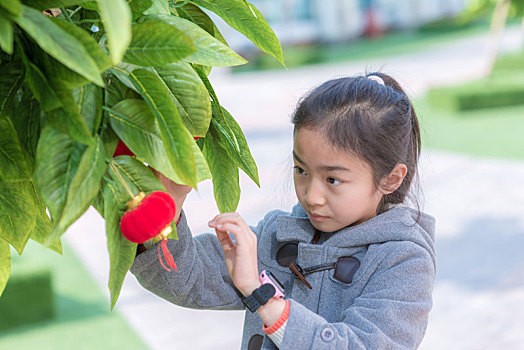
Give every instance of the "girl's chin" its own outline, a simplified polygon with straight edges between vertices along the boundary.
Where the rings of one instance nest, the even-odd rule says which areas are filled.
[[[320,231],[325,233],[329,233],[334,232],[339,230],[338,226],[332,222],[329,222],[329,218],[325,220],[321,221],[315,221],[310,218],[310,221],[313,227]]]

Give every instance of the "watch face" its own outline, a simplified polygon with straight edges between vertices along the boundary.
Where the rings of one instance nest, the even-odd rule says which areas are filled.
[[[275,285],[279,286],[280,289],[283,293],[285,289],[281,282],[269,271],[267,271],[267,275]]]

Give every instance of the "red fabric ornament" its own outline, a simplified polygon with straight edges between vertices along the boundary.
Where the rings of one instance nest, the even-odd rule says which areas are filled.
[[[123,216],[120,225],[122,233],[129,241],[140,244],[148,241],[157,242],[162,241],[158,248],[159,261],[166,270],[172,271],[164,265],[160,252],[161,247],[165,259],[168,265],[176,271],[177,267],[172,256],[167,248],[167,237],[172,231],[171,224],[176,214],[176,205],[173,199],[168,193],[160,191],[156,191],[146,196],[145,193],[141,192],[126,204],[128,210]]]
[[[121,140],[119,140],[119,142],[113,155],[113,158],[117,156],[123,155],[134,156],[136,155],[125,145],[125,143]]]

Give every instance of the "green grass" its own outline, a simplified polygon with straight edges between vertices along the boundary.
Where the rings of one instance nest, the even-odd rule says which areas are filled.
[[[428,93],[428,99],[433,105],[458,111],[463,111],[519,105],[524,105],[524,74],[515,68],[513,72],[496,73],[493,77],[483,78],[468,82],[460,85],[441,88],[431,89]]]
[[[51,319],[54,315],[54,298],[52,288],[52,275],[50,269],[42,266],[32,266],[26,269],[22,269],[17,266],[14,273],[10,276],[9,282],[0,299],[0,330],[8,329],[23,325]]]
[[[426,99],[419,99],[413,102],[421,123],[423,143],[424,148],[438,149],[481,156],[520,160],[524,159],[524,107],[518,106],[485,109],[463,112],[455,112],[448,109],[441,109],[429,104]]]
[[[491,77],[483,78],[446,88],[440,88],[427,94],[425,98],[417,100],[415,107],[421,121],[425,147],[467,153],[477,155],[520,160],[524,159],[524,108],[522,104],[524,92],[524,51],[514,54],[509,54],[498,59]],[[498,106],[466,110],[461,110],[451,102],[454,96],[463,96],[470,94],[473,98],[470,102],[480,101],[478,104],[489,104]],[[514,105],[499,106],[505,103]]]
[[[524,104],[524,51],[516,53],[508,54],[498,58],[493,70],[490,76],[470,81],[457,85],[430,89],[427,96],[428,100],[435,106],[441,107],[457,111],[463,111],[477,109],[492,108]]]
[[[16,274],[19,269],[25,268],[29,265],[40,266],[48,266],[52,271],[55,311],[55,317],[51,320],[18,327],[0,332],[0,349],[23,350],[47,350],[118,349],[132,350],[137,349],[147,349],[146,345],[138,338],[122,317],[116,311],[110,312],[109,301],[91,278],[68,246],[63,247],[63,257],[31,241],[21,257],[13,252],[12,274]]]

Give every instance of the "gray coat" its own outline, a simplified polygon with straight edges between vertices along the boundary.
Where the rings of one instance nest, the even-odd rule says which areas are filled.
[[[432,293],[435,277],[434,218],[421,212],[417,222],[418,212],[405,207],[394,208],[362,224],[332,233],[322,233],[320,241],[311,245],[314,229],[302,208],[297,204],[290,213],[271,211],[252,229],[258,237],[258,270],[269,269],[284,285],[290,305],[290,313],[281,349],[416,349],[424,336],[432,303]],[[239,292],[234,286],[225,266],[223,252],[215,234],[202,234],[193,238],[183,214],[177,227],[179,240],[169,240],[168,246],[178,265],[178,273],[165,272],[158,263],[157,250],[153,249],[138,255],[131,270],[142,286],[170,302],[190,308],[205,309],[245,309]],[[276,251],[286,242],[299,242],[297,263],[303,267],[335,262],[340,256],[353,256],[361,262],[350,284],[343,283],[334,278],[334,269],[308,275],[307,279],[313,288],[309,289],[290,272],[289,268],[281,266],[275,261]],[[256,334],[262,334],[263,324],[257,313],[246,312],[242,343],[242,349],[247,349],[249,340]],[[263,340],[262,349],[277,349],[266,335]]]

